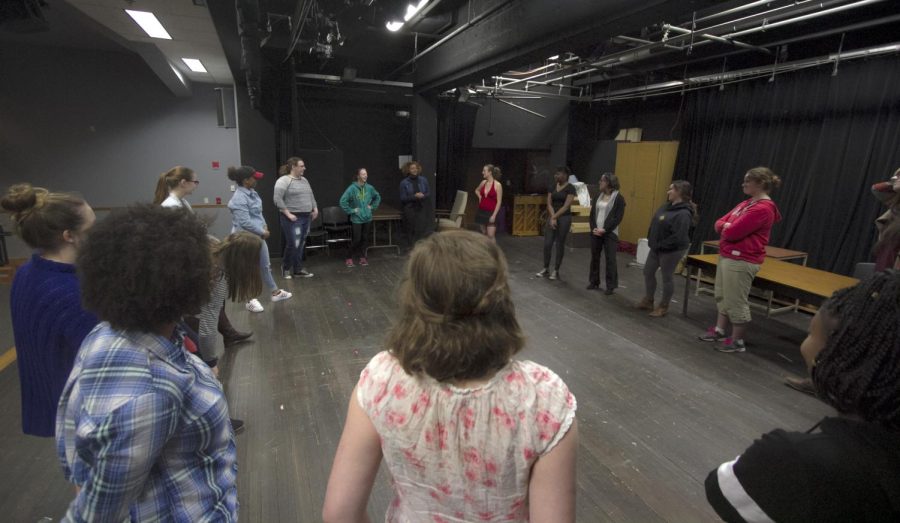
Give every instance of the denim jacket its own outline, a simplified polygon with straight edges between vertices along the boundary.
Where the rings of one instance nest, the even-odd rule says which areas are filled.
[[[254,190],[239,186],[229,202],[228,207],[232,215],[232,233],[242,231],[247,231],[262,236],[266,228],[266,223],[263,217],[261,199],[257,192]]]

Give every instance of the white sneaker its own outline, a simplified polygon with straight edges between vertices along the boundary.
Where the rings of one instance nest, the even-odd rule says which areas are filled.
[[[246,309],[251,312],[258,313],[263,312],[264,309],[260,302],[256,299],[252,299],[246,303]]]
[[[271,298],[272,302],[276,302],[286,300],[292,298],[292,293],[286,291],[280,288],[277,293],[273,294]]]

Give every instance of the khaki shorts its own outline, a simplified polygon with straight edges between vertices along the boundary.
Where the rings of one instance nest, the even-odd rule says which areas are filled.
[[[762,266],[741,260],[736,260],[719,256],[716,274],[714,294],[718,312],[727,316],[732,324],[741,324],[751,322],[751,317],[749,302],[749,295],[753,280]]]

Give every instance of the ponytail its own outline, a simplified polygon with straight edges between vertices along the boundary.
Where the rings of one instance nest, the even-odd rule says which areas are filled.
[[[278,173],[282,176],[290,174],[292,169],[298,162],[302,161],[302,158],[296,157],[291,157],[287,159],[286,163],[280,166]]]
[[[181,166],[176,166],[160,175],[156,188],[153,204],[160,205],[168,196],[173,189],[178,186],[181,181],[191,181],[194,175],[194,171],[189,168]]]

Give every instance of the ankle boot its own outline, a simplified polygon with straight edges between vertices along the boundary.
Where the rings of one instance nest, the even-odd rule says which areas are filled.
[[[645,297],[635,306],[639,310],[645,310],[649,311],[653,310],[653,302],[652,298]]]
[[[654,317],[662,317],[666,315],[668,309],[668,305],[661,305],[657,307],[651,312],[650,312],[649,316]]]
[[[224,305],[220,310],[218,321],[217,329],[222,336],[225,345],[228,346],[247,339],[254,333],[250,332],[241,332],[236,330],[231,324],[225,312]]]

